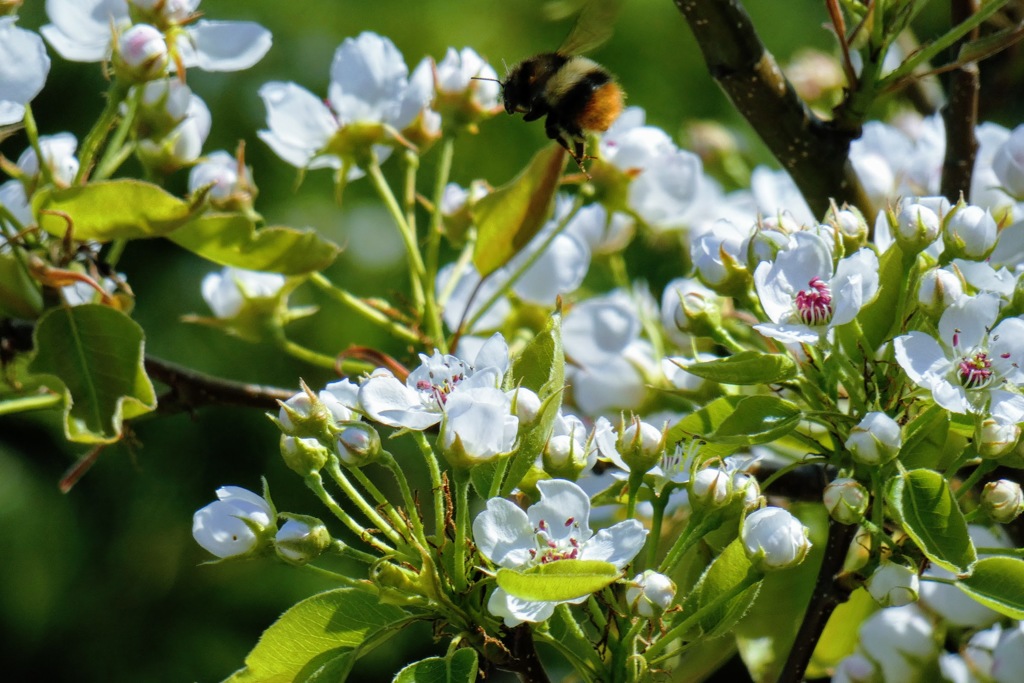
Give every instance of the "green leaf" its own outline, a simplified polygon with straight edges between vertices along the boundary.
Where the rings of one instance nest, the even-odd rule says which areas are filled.
[[[747,558],[740,539],[734,539],[709,566],[694,588],[683,601],[682,612],[683,617],[699,610],[710,604],[745,580],[754,569]],[[762,582],[759,581],[716,608],[703,615],[698,624],[700,631],[705,637],[712,638],[725,634],[746,614],[756,599]]]
[[[967,574],[977,559],[976,552],[968,533],[967,524],[961,510],[946,481],[940,473],[927,469],[914,469],[897,475],[889,481],[887,501],[905,531],[932,562],[956,574]]]
[[[797,372],[796,364],[789,355],[763,353],[755,351],[744,351],[729,357],[687,365],[684,369],[688,372],[702,378],[724,384],[741,385],[752,385],[777,383],[793,378]]]
[[[188,204],[155,185],[132,179],[121,179],[94,182],[87,185],[57,190],[45,189],[33,198],[33,212],[44,231],[62,238],[70,227],[74,239],[106,242],[116,239],[134,239],[160,236],[169,233],[184,224],[192,215]]]
[[[1024,619],[1024,560],[1011,557],[998,556],[984,558],[977,561],[970,576],[960,579],[956,584],[959,589],[976,601],[1008,617],[1018,620]]]
[[[379,645],[380,639],[398,632],[392,626],[406,617],[406,613],[398,607],[381,603],[371,594],[352,588],[341,588],[318,594],[295,604],[264,632],[256,646],[245,659],[245,667],[227,679],[229,683],[291,683],[295,681],[342,681],[355,658],[350,652],[365,646],[369,641]]]
[[[612,584],[622,576],[622,572],[611,563],[594,560],[577,560],[565,559],[537,566],[525,572],[502,568],[497,571],[497,585],[513,596],[524,600],[539,601],[561,601],[575,599],[598,591]]]
[[[393,683],[476,683],[478,672],[478,660],[476,651],[470,648],[463,648],[444,657],[431,657],[412,664],[402,669],[393,679]]]
[[[907,426],[905,432],[906,436],[898,456],[901,463],[908,469],[923,468],[929,469],[938,467],[943,454],[950,425],[949,412],[935,403],[916,417]]]
[[[40,314],[43,308],[42,292],[39,284],[29,276],[22,262],[18,259],[13,251],[0,252],[0,318],[7,317],[34,319]]]
[[[565,364],[561,336],[561,314],[555,311],[550,317],[544,329],[532,339],[512,365],[512,387],[521,386],[535,391],[542,402],[541,410],[533,423],[522,427],[516,448],[512,455],[500,491],[500,496],[508,495],[528,473],[549,439],[562,402]]]
[[[725,396],[716,399],[677,422],[667,433],[667,443],[675,443],[685,439],[703,438],[712,433],[736,410],[736,406],[746,397],[738,396]],[[739,449],[739,444],[715,443],[708,443],[700,449],[702,458],[724,457]]]
[[[723,421],[714,432],[705,437],[712,442],[732,444],[744,446],[771,442],[787,434],[797,426],[802,417],[801,411],[795,404],[775,396],[749,396],[741,399],[737,404],[734,412]]]
[[[255,224],[244,215],[235,213],[216,213],[197,217],[168,235],[168,239],[202,257],[221,265],[257,271],[274,272],[286,275],[297,275],[322,270],[331,264],[340,251],[339,247],[321,237],[312,229],[300,230],[284,227],[268,227],[257,230]]]
[[[874,300],[863,307],[857,317],[866,340],[871,348],[867,350],[872,352],[888,338],[899,314],[900,302],[906,298],[906,289],[903,253],[897,245],[894,245],[879,257],[879,290]]]
[[[535,155],[528,166],[509,183],[497,189],[478,201],[474,210],[478,234],[473,256],[473,262],[481,277],[485,277],[504,265],[525,247],[551,216],[554,199],[566,157],[564,149],[557,145],[552,144]]]
[[[859,625],[878,609],[877,603],[864,588],[858,588],[851,593],[850,599],[838,605],[830,617],[815,648],[808,666],[807,679],[825,678],[843,658],[853,653],[859,641]]]
[[[102,305],[93,304],[51,309],[40,319],[35,331],[34,344],[37,352],[29,367],[29,372],[54,378],[65,398],[65,435],[71,441],[89,443],[110,443],[121,437],[122,421],[155,409],[156,399],[154,389],[144,369],[143,331],[135,322],[119,311]]]

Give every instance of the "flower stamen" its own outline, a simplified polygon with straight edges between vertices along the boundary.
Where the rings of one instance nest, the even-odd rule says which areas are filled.
[[[826,325],[832,318],[834,312],[832,302],[831,292],[827,284],[820,277],[816,276],[810,280],[808,289],[799,291],[796,296],[796,313],[801,322],[809,326],[815,326]]]

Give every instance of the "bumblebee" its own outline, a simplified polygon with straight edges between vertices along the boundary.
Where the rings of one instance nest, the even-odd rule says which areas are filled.
[[[547,136],[565,148],[581,168],[585,159],[585,139],[589,132],[605,132],[623,110],[624,93],[611,73],[602,66],[579,54],[602,44],[611,34],[615,2],[592,0],[583,8],[570,34],[557,51],[533,56],[514,65],[501,82],[504,108],[508,114],[523,113],[525,121],[534,121],[546,115],[545,128]]]

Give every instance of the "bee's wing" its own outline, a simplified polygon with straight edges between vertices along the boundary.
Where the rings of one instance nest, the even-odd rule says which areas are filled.
[[[580,54],[595,48],[606,41],[611,36],[620,5],[622,0],[586,0],[570,33],[557,51],[559,54],[568,55]]]

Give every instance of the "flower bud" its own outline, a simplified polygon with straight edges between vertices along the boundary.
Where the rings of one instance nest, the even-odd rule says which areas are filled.
[[[1020,484],[1006,479],[1001,479],[985,485],[981,498],[981,505],[984,511],[997,523],[1006,524],[1016,519],[1024,510],[1024,495]]]
[[[621,435],[616,445],[617,449],[622,456],[623,461],[628,465],[631,471],[645,472],[651,469],[660,459],[665,447],[665,438],[663,432],[649,423],[641,421],[638,417],[634,417],[629,425],[621,430]]]
[[[308,516],[285,513],[286,522],[282,525],[275,536],[274,543],[278,556],[291,564],[302,565],[320,556],[330,545],[332,540],[329,532],[321,520]]]
[[[954,210],[946,219],[943,226],[943,238],[946,249],[951,256],[981,261],[989,255],[995,246],[997,235],[997,224],[989,211],[978,206],[968,205],[961,200]]]
[[[759,506],[761,499],[761,491],[759,482],[755,477],[743,472],[735,472],[732,477],[733,499],[742,498],[743,510],[751,510]]]
[[[441,425],[439,440],[443,455],[453,466],[468,469],[510,452],[514,445],[518,431],[519,419],[511,413],[511,398],[500,390],[492,387],[473,387],[450,394],[445,405],[445,417]]]
[[[652,570],[647,570],[635,576],[626,589],[626,600],[631,609],[641,617],[653,618],[658,616],[671,605],[676,593],[676,584],[668,577]]]
[[[577,479],[588,463],[588,450],[584,442],[577,439],[574,435],[563,434],[552,436],[545,446],[542,456],[543,470],[552,477],[573,480]]]
[[[858,210],[850,208],[832,212],[831,209],[826,219],[841,238],[845,253],[852,254],[867,244],[870,229],[864,217]]]
[[[852,429],[845,445],[857,462],[865,465],[874,466],[885,464],[896,456],[902,445],[902,438],[900,426],[891,417],[881,412],[869,412],[857,426]]]
[[[330,439],[335,420],[327,405],[302,382],[302,390],[283,402],[279,402],[280,407],[276,422],[283,432],[288,435],[300,437]]]
[[[1021,433],[1020,425],[1010,422],[1005,422],[989,417],[982,422],[978,444],[978,453],[982,458],[991,459],[997,459],[1012,451],[1017,444]]]
[[[252,209],[254,199],[257,193],[249,168],[240,160],[222,150],[218,150],[208,155],[191,169],[188,181],[189,193],[193,195],[200,191],[205,191],[205,196],[213,208],[224,211],[243,211]]]
[[[220,558],[251,556],[258,554],[267,546],[275,529],[274,524],[275,513],[268,500],[244,488],[233,486],[217,488],[217,500],[197,511],[193,518],[193,537],[203,548]]]
[[[803,561],[812,545],[808,537],[809,531],[799,520],[786,510],[776,507],[767,507],[754,511],[743,520],[740,537],[747,557],[756,568],[765,572],[789,568],[798,565]]]
[[[869,494],[865,487],[853,478],[839,478],[832,481],[824,490],[823,501],[831,517],[839,523],[848,525],[858,523],[863,517],[869,502]]]
[[[114,68],[118,76],[130,82],[141,82],[153,80],[165,76],[169,63],[169,56],[166,41],[163,34],[156,28],[147,24],[135,24],[118,36],[116,49],[113,59]]]
[[[305,477],[322,469],[329,459],[329,451],[315,438],[300,438],[286,435],[282,435],[280,441],[280,448],[282,456],[287,466],[301,476]]]
[[[1011,196],[1019,201],[1024,198],[1024,124],[1015,128],[1011,133],[1009,137],[996,152],[992,162],[992,169],[1003,189]]]
[[[540,400],[536,393],[529,389],[521,387],[506,392],[512,401],[512,410],[518,419],[521,425],[531,423],[536,419],[540,412],[542,405]]]
[[[929,315],[937,320],[950,305],[964,294],[963,284],[960,278],[948,270],[937,268],[933,268],[924,272],[920,279],[917,297],[919,306]]]
[[[854,652],[843,659],[837,664],[830,683],[882,683],[876,665],[869,659],[859,652]]]
[[[916,569],[884,559],[868,579],[865,586],[869,593],[881,607],[900,607],[917,601],[919,597],[920,583]]]
[[[903,251],[907,253],[916,253],[923,250],[932,244],[939,236],[941,225],[941,221],[936,212],[922,204],[904,201],[898,214],[890,217],[895,239]]]
[[[717,508],[727,505],[731,498],[731,478],[729,474],[720,469],[709,467],[697,472],[689,483],[689,498],[692,505],[700,507]]]
[[[774,261],[780,251],[788,246],[790,237],[782,231],[766,229],[757,229],[749,239],[746,250],[746,267],[749,272],[754,272],[758,264],[764,261]]]
[[[376,429],[370,425],[362,422],[355,421],[346,423],[338,434],[335,443],[335,452],[338,456],[340,462],[347,467],[362,467],[375,461],[382,452],[381,440]]]

